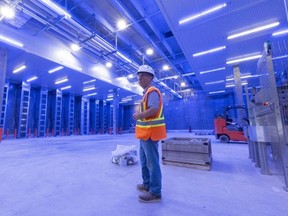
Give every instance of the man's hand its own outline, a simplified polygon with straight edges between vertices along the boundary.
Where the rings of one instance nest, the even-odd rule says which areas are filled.
[[[142,113],[135,113],[134,112],[133,117],[135,120],[142,119],[143,118],[141,114]]]

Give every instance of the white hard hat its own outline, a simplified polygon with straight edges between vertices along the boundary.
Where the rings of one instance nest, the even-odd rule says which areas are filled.
[[[137,74],[143,72],[148,73],[152,75],[153,75],[154,78],[155,74],[153,68],[149,67],[151,66],[145,65],[141,65],[138,70],[137,73]]]

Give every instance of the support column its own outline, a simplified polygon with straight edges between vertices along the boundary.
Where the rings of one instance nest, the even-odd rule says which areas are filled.
[[[113,89],[113,133],[114,135],[118,133],[115,132],[117,132],[119,115],[119,98],[118,89]]]

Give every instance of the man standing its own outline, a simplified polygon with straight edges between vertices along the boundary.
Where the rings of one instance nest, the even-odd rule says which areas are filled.
[[[162,96],[160,91],[156,87],[152,86],[152,81],[154,77],[154,70],[150,66],[146,65],[141,65],[138,70],[137,73],[139,81],[139,85],[144,89],[144,93],[138,112],[133,114],[133,117],[136,121],[136,138],[140,140],[140,160],[141,164],[142,174],[143,183],[137,185],[137,189],[142,192],[145,192],[139,196],[139,201],[144,202],[156,202],[161,201],[162,176],[159,162],[158,141],[166,138],[166,129],[164,120],[163,109]]]

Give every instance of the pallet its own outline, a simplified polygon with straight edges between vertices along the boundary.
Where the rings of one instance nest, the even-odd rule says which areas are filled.
[[[172,161],[162,160],[162,163],[165,165],[170,165],[184,167],[192,168],[197,169],[209,171],[211,170],[211,163],[208,163],[204,165],[205,164],[198,164],[190,163],[178,162]]]

